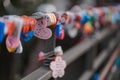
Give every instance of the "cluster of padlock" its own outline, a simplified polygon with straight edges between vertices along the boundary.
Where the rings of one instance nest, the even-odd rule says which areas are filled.
[[[39,54],[39,58],[38,59],[41,63],[42,61],[45,66],[49,66],[52,71],[52,75],[54,79],[55,77],[55,79],[59,77],[63,77],[65,73],[64,69],[66,68],[66,63],[63,59],[62,57],[63,53],[62,47],[60,46],[58,46],[54,49],[55,50],[48,53],[40,52]]]
[[[2,42],[5,36],[7,36],[6,39],[6,46],[9,52],[14,52],[18,47],[18,50],[22,49],[21,45],[20,38],[25,41],[29,41],[33,36],[33,35],[41,39],[48,39],[52,36],[52,32],[50,28],[47,27],[49,26],[53,26],[55,29],[56,38],[62,40],[64,39],[65,33],[64,28],[71,31],[75,29],[80,30],[78,29],[82,30],[83,33],[87,35],[92,34],[95,30],[100,28],[102,24],[103,25],[106,25],[104,24],[110,23],[113,25],[115,25],[120,19],[120,5],[115,6],[101,7],[95,8],[91,8],[86,10],[82,10],[77,12],[68,11],[64,12],[51,12],[39,14],[37,16],[40,18],[36,19],[31,17],[25,16],[18,16],[14,15],[4,16],[0,18],[0,43]],[[33,16],[37,14],[35,13],[34,13]],[[38,12],[36,13],[40,13],[42,12]],[[22,51],[17,51],[20,52]]]
[[[14,15],[10,15],[8,16],[4,16],[0,18],[0,42],[1,44],[4,39],[6,36],[6,40],[5,41],[7,50],[11,53],[11,52],[22,53],[23,49],[22,50],[22,45],[20,39],[20,38],[25,41],[29,41],[33,36],[34,34],[34,30],[33,32],[36,23],[36,19],[26,16],[18,16]]]
[[[119,5],[115,6],[101,7],[88,8],[90,9],[84,10],[74,11],[70,10],[65,12],[50,12],[52,13],[46,12],[48,13],[42,12],[44,13],[40,12],[34,13],[33,16],[35,16],[39,17],[39,20],[38,21],[42,19],[43,22],[37,22],[42,24],[39,24],[46,27],[47,26],[53,26],[55,29],[56,38],[62,40],[64,39],[65,33],[64,35],[65,31],[63,30],[67,30],[69,35],[69,36],[74,38],[77,35],[74,35],[76,31],[77,30],[81,30],[84,35],[89,35],[95,32],[95,30],[99,30],[100,29],[104,26],[109,23],[110,24],[112,25],[112,28],[114,28],[118,20],[119,22],[120,18],[120,8],[119,10],[120,6]],[[51,35],[51,31],[45,28],[46,29],[42,29],[47,33],[49,34],[43,35],[38,33],[44,33],[42,32],[40,27],[36,26],[35,32],[35,36],[42,39],[46,39],[50,38],[52,34]],[[36,29],[40,28],[39,31]]]
[[[57,39],[63,40],[65,35],[65,31],[63,30],[67,30],[71,37],[74,38],[75,36],[74,31],[79,30],[81,30],[82,31],[84,35],[89,35],[93,34],[95,30],[99,30],[101,27],[101,25],[104,26],[109,23],[110,24],[111,24],[114,28],[116,24],[120,19],[120,5],[116,5],[118,6],[99,7],[94,8],[90,8],[86,10],[73,11],[59,12],[40,12],[34,13],[31,17],[27,16],[23,16],[11,15],[0,17],[0,43],[2,43],[4,39],[5,41],[7,50],[10,52],[22,53],[23,50],[22,45],[20,39],[27,42],[28,41],[34,36],[36,36],[36,37],[44,40],[48,39],[52,36],[52,32],[50,28],[48,27],[53,27],[55,30],[55,35]],[[65,62],[62,58],[63,51],[62,51],[61,47],[57,47],[54,51],[47,53],[46,54],[42,52],[39,53],[39,61],[41,62],[43,61],[45,65],[49,65],[50,63],[50,67],[53,71],[53,76],[54,78],[61,77],[64,75],[64,69],[66,66]],[[56,69],[59,67],[59,70]],[[5,39],[6,36],[6,41]],[[38,17],[35,17],[36,16]],[[60,67],[61,66],[63,67]]]

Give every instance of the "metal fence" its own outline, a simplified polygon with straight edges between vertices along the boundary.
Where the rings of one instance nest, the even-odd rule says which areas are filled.
[[[114,30],[109,29],[111,28],[106,28],[102,30],[101,31],[96,33],[94,37],[95,38],[89,38],[87,39],[83,42],[74,46],[65,52],[64,53],[63,57],[65,61],[66,61],[68,66],[67,67],[65,76],[62,78],[57,80],[60,80],[89,80],[91,79],[93,75],[100,67],[106,60],[111,54],[116,47],[120,41],[120,39],[119,34],[120,36],[119,28],[118,28]],[[21,79],[24,80],[50,80],[48,79],[52,80],[51,70],[43,66],[40,67],[40,68],[34,71],[28,75]],[[102,49],[99,48],[101,47]]]

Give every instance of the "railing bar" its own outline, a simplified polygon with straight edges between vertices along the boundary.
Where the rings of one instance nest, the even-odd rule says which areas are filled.
[[[80,80],[89,80],[99,67],[105,60],[113,49],[114,49],[115,45],[116,47],[117,45],[120,41],[120,40],[119,36],[118,38],[111,40],[110,43],[109,47],[101,52],[99,56],[98,54],[98,57],[94,60],[93,69],[94,70],[86,70],[83,74],[79,79]]]
[[[93,46],[95,45],[103,39],[107,37],[107,36],[112,34],[113,33],[115,32],[113,31],[112,31],[108,28],[105,29],[98,33],[101,35],[95,35],[96,39],[88,39],[83,42],[84,43],[78,44],[75,46],[74,46],[64,53],[63,58],[67,63],[67,65],[68,65],[74,61],[81,56]],[[33,72],[29,75],[22,79],[23,80],[46,80],[50,78],[51,78],[51,71],[49,70],[43,70],[43,68],[41,69],[42,68],[38,69],[37,70]],[[35,76],[36,75],[38,76]]]

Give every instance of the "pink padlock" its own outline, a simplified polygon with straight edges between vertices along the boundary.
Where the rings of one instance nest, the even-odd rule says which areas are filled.
[[[36,37],[41,39],[45,39],[45,40],[50,38],[52,35],[52,31],[48,28],[47,27],[47,23],[45,19],[41,19],[43,20],[38,20],[38,21],[34,29],[34,36],[36,36]]]
[[[60,36],[55,38],[62,40],[63,40],[65,36],[65,32],[66,31],[62,30]]]
[[[8,37],[7,35],[6,42],[7,47],[13,48],[17,48],[19,45],[19,41],[20,39],[11,35],[9,35]]]
[[[61,56],[56,56],[55,60],[50,63],[50,69],[52,70],[52,74],[53,78],[57,79],[59,76],[60,78],[64,76],[65,72],[65,70],[66,66],[67,66],[65,61],[63,60]]]
[[[42,51],[41,53],[40,51],[38,60],[42,62],[43,61],[45,60],[45,55]]]

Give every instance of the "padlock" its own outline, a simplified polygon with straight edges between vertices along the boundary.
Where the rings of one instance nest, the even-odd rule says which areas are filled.
[[[68,24],[69,20],[69,17],[67,13],[63,13],[61,16],[62,17],[61,21],[62,25],[64,25]]]
[[[4,34],[5,24],[3,21],[0,21],[0,42],[1,44],[5,36]]]
[[[15,26],[15,22],[11,20],[4,19],[5,25],[5,34],[10,35],[12,35],[13,31],[14,33]]]
[[[22,31],[24,32],[33,31],[34,27],[35,27],[36,23],[37,22],[35,18],[30,17],[26,16],[22,16],[22,19],[24,19],[24,23]]]
[[[56,54],[57,55],[62,56],[63,55],[63,51],[61,46],[56,46],[58,47],[55,47],[54,51]]]
[[[77,20],[79,18],[76,18],[75,14],[69,11],[66,12],[66,13],[68,16],[67,20],[67,24],[70,24],[75,21],[75,18]]]
[[[101,8],[97,8],[99,12],[99,22],[103,25],[105,25],[106,21],[105,19],[105,15],[104,10],[100,7]]]
[[[81,28],[80,19],[81,21],[81,16],[76,14],[75,17],[74,24],[74,28],[79,29]]]
[[[30,39],[34,36],[34,32],[33,31],[30,31],[26,32],[21,32],[21,34],[20,38],[25,41],[28,42],[26,41],[32,40]]]
[[[52,36],[52,32],[51,29],[47,28],[47,23],[46,19],[42,18],[38,20],[35,27],[34,32],[34,36],[36,36],[36,37],[41,39],[45,39],[45,40],[50,38]]]
[[[16,50],[15,54],[16,53],[19,54],[23,52],[23,49],[21,41],[18,43],[20,44]]]
[[[22,19],[18,16],[7,16],[9,21],[10,20],[11,20],[15,22],[15,29],[12,35],[8,35],[6,39],[6,46],[9,52],[10,51],[11,53],[11,49],[13,52],[15,48],[16,49],[19,45],[20,38],[20,34],[22,29],[23,23],[23,19]]]
[[[24,23],[22,28],[22,32],[28,32],[30,27],[30,18],[26,16],[25,16],[20,17],[24,20]]]
[[[13,48],[11,49],[16,48],[19,46],[19,41],[20,39],[11,35],[9,35],[8,37],[7,35],[6,42],[6,46],[9,48]]]
[[[11,48],[6,46],[7,49],[9,53],[15,52],[16,48]]]
[[[118,57],[115,61],[115,65],[118,67],[116,68],[120,67],[120,57]]]
[[[88,35],[92,33],[93,33],[94,29],[90,22],[88,22],[84,24],[83,28],[83,32]]]
[[[33,31],[36,24],[36,19],[30,17],[24,16],[22,16],[22,19],[24,19],[24,23],[21,34],[21,39],[25,41],[29,41],[34,35],[34,31]]]
[[[62,30],[60,36],[56,36],[57,39],[63,40],[65,36],[65,32],[66,31]]]
[[[56,18],[56,24],[60,22],[61,22],[62,18],[61,20],[61,14],[58,12],[53,13],[55,14]]]
[[[95,73],[94,78],[93,76],[93,80],[98,80],[100,75],[99,73]]]
[[[61,34],[61,32],[62,28],[61,23],[58,23],[55,28],[56,28],[56,32],[55,30],[56,34],[56,36],[60,36]]]
[[[81,11],[80,15],[81,17],[81,22],[80,20],[81,24],[85,24],[88,20],[88,17],[86,11]]]
[[[48,13],[44,15],[43,18],[47,20],[47,26],[51,26],[56,24],[57,20],[55,14],[53,13]]]
[[[88,17],[88,21],[93,25],[94,19],[94,14],[92,10],[93,9],[88,9],[90,10],[87,10]]]
[[[54,51],[51,51],[47,53],[41,52],[43,51],[40,52],[38,57],[38,61],[42,62],[46,60],[46,61],[50,60],[54,60],[54,57],[58,55],[61,56],[63,55],[63,51],[61,47],[62,46],[58,46],[54,48]]]
[[[66,62],[62,59],[62,56],[56,56],[54,60],[54,62],[53,60],[50,64],[50,68],[52,71],[52,75],[54,79],[57,79],[59,76],[60,78],[64,76],[65,72],[65,69],[67,65],[66,66]]]

